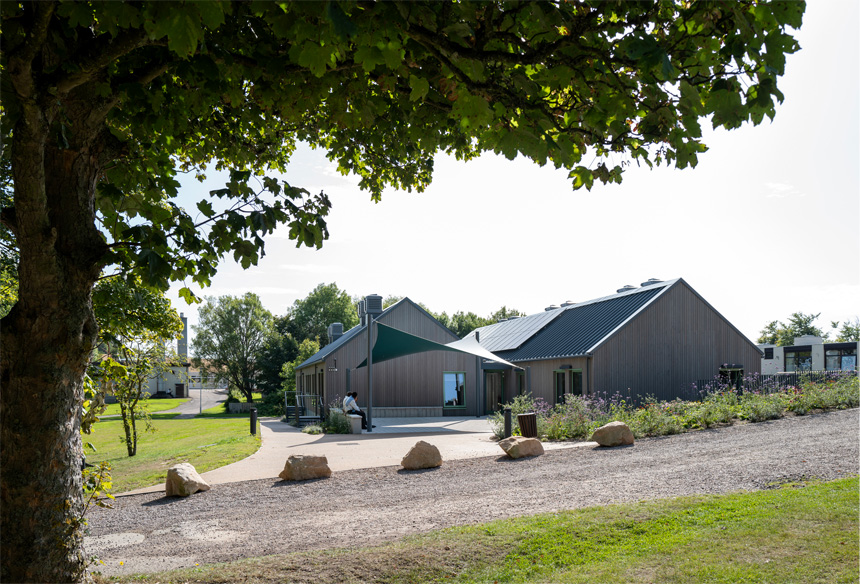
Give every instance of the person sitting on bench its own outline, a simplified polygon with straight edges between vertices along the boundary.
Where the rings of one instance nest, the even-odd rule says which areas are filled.
[[[362,421],[361,425],[363,430],[367,430],[366,414],[358,406],[356,400],[358,393],[353,391],[351,394],[347,394],[347,396],[344,400],[344,413],[348,415],[351,414],[360,416]]]

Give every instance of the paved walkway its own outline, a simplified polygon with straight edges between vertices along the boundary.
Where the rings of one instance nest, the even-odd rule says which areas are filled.
[[[403,457],[417,441],[424,440],[436,446],[444,460],[452,460],[504,455],[494,438],[487,418],[461,417],[438,418],[374,418],[375,427],[372,432],[348,435],[331,434],[309,435],[277,418],[260,418],[262,447],[256,452],[244,460],[201,474],[210,485],[278,477],[288,457],[297,454],[325,455],[332,472],[357,469],[399,465]],[[544,443],[545,449],[570,448],[594,443]],[[157,492],[165,489],[163,484],[128,492],[121,495]]]

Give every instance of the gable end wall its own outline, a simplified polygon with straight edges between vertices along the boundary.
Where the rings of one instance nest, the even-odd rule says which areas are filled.
[[[618,393],[627,396],[653,396],[661,400],[670,400],[679,397],[691,397],[689,387],[698,380],[712,379],[724,363],[743,364],[745,374],[760,373],[760,354],[754,345],[683,282],[679,282],[660,297],[627,325],[593,352],[593,373],[591,390],[611,395]]]

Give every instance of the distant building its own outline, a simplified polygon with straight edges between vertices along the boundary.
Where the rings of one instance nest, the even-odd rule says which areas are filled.
[[[822,338],[811,335],[807,335],[794,338],[794,344],[790,346],[777,346],[773,344],[758,344],[758,348],[762,350],[761,374],[774,374],[786,372],[809,371],[856,371],[858,367],[857,356],[860,349],[860,342],[834,343],[826,343]]]
[[[182,335],[177,342],[177,360],[171,364],[168,370],[162,374],[150,378],[147,392],[153,396],[188,397],[189,372],[190,366],[187,355],[188,337],[188,329],[187,318],[181,312],[180,317],[183,326]]]

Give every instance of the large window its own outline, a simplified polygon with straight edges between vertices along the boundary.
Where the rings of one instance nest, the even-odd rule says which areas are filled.
[[[443,401],[444,407],[465,407],[465,372],[443,372]]]
[[[785,351],[785,372],[802,371],[812,371],[812,357],[811,350],[802,350],[798,351]]]
[[[827,349],[825,352],[825,366],[826,370],[832,370],[851,371],[857,368],[857,353],[856,348],[840,348],[836,349]]]

